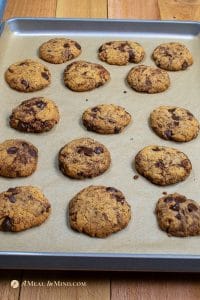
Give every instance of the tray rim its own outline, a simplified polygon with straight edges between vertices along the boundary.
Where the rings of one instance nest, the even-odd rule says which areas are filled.
[[[117,253],[73,252],[40,252],[12,251],[0,251],[0,269],[16,269],[67,270],[108,271],[121,271],[172,272],[200,272],[200,255],[172,254],[154,254],[142,253],[138,254],[124,253]],[[0,33],[2,33],[4,29],[4,25],[19,21],[29,21],[71,22],[71,21],[75,22],[80,21],[85,23],[90,22],[102,23],[104,22],[108,23],[157,24],[179,24],[179,26],[186,25],[195,25],[199,26],[200,22],[194,21],[155,20],[127,19],[88,18],[67,18],[45,17],[12,17],[0,23]]]

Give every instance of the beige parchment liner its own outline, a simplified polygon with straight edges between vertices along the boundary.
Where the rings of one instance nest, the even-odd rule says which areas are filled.
[[[162,140],[152,132],[148,124],[148,118],[151,110],[160,105],[177,105],[189,109],[200,120],[200,43],[198,37],[191,37],[183,40],[177,39],[188,46],[194,57],[194,65],[185,71],[175,72],[170,72],[171,86],[166,92],[152,95],[138,93],[129,88],[125,82],[125,77],[134,64],[130,64],[126,66],[111,66],[99,61],[97,57],[97,49],[105,41],[131,38],[141,43],[146,51],[146,56],[143,63],[149,65],[155,65],[150,57],[153,50],[160,42],[172,41],[173,38],[118,36],[113,37],[106,34],[98,37],[70,36],[79,42],[82,46],[82,53],[79,59],[102,63],[111,73],[111,81],[104,86],[92,91],[80,93],[72,92],[64,86],[62,79],[63,70],[67,64],[53,65],[45,62],[52,74],[52,84],[44,90],[32,93],[21,93],[10,89],[4,80],[4,72],[10,64],[26,58],[37,59],[37,50],[41,43],[47,40],[53,36],[24,36],[11,33],[6,26],[0,41],[0,87],[1,91],[0,102],[0,142],[12,138],[21,138],[31,142],[39,148],[39,162],[37,171],[30,177],[22,179],[8,179],[0,178],[0,192],[19,185],[34,185],[39,186],[52,204],[52,213],[49,219],[41,226],[19,233],[6,233],[0,232],[0,251],[33,251],[64,252],[133,253],[160,254],[164,253],[183,254],[199,254],[200,237],[178,238],[169,236],[158,228],[154,210],[156,202],[162,195],[163,191],[170,193],[178,192],[200,202],[200,153],[200,137],[188,143],[178,143]],[[78,192],[89,185],[102,185],[113,186],[121,190],[125,195],[132,208],[132,219],[126,229],[104,239],[92,238],[69,229],[66,219],[66,213],[69,200]],[[138,151],[145,146],[155,144],[174,147],[186,153],[192,162],[193,169],[189,178],[184,182],[166,187],[160,187],[152,184],[140,176],[138,180],[132,179],[136,173],[132,166],[133,159]],[[91,137],[105,144],[110,151],[112,158],[112,164],[109,170],[97,178],[79,181],[64,177],[58,169],[57,162],[57,153],[64,144],[79,137]],[[18,132],[8,126],[8,117],[12,109],[23,100],[28,99],[35,96],[44,96],[54,100],[60,109],[61,117],[60,123],[49,133],[35,135]],[[124,106],[132,115],[133,121],[120,135],[102,135],[89,132],[80,124],[81,113],[87,108],[101,103],[113,103]]]

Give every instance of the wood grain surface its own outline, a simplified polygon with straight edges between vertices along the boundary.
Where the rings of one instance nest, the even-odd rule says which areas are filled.
[[[200,300],[200,275],[190,274],[128,273],[105,273],[42,271],[20,271],[0,270],[0,300],[58,300],[62,299],[69,300],[153,300]],[[162,0],[123,0],[15,0],[8,0],[4,16],[4,19],[18,16],[37,17],[53,16],[60,17],[84,17],[150,19],[166,18],[169,19],[198,19],[200,15],[199,9],[200,1]],[[21,284],[19,288],[14,289],[9,285],[13,279],[18,280]],[[71,284],[76,283],[85,282],[86,286],[62,286],[62,282]],[[30,286],[33,282],[36,286]],[[43,284],[43,286],[36,285]]]

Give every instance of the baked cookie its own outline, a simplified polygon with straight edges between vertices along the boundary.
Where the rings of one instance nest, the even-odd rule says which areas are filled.
[[[78,92],[89,91],[99,87],[105,84],[110,78],[110,74],[102,65],[85,61],[75,61],[67,66],[64,71],[64,82],[67,87],[72,90]]]
[[[84,112],[82,116],[82,120],[84,125],[88,130],[103,134],[112,134],[121,132],[130,122],[131,120],[131,115],[122,107],[117,105],[111,104],[103,104],[90,108],[89,108]]]
[[[110,41],[112,42],[107,42],[102,45],[101,46],[98,51],[98,55],[101,60],[107,62],[108,64],[115,65],[124,65],[128,64],[128,62],[134,63],[138,63],[142,61],[144,57],[145,53],[143,48],[139,43],[132,41]]]
[[[153,110],[153,111],[150,115],[150,124],[153,130],[162,138],[167,140],[171,140],[179,142],[186,142],[196,138],[199,132],[200,126],[198,120],[194,117],[192,113],[186,109],[180,107],[170,106],[161,106]]]
[[[31,186],[18,186],[20,187],[10,188],[4,192],[0,193],[0,231],[6,231],[19,232],[42,224],[46,220],[50,214],[51,210],[50,204],[48,200],[40,190],[39,188]]]
[[[102,144],[90,138],[81,138],[72,141],[64,146],[59,153],[59,165],[60,169],[63,173],[63,174],[73,178],[79,179],[90,178],[95,177],[105,172],[109,167],[111,163],[111,157],[109,152],[107,148]]]
[[[9,122],[11,127],[24,132],[32,132],[39,133],[51,130],[59,121],[59,113],[58,108],[55,103],[51,100],[43,97],[36,97],[24,101],[19,105],[13,109]]]
[[[29,176],[36,170],[38,158],[38,151],[36,147],[29,142],[23,140],[15,139],[10,139],[12,140],[7,140],[0,144],[0,176],[12,178],[21,177],[25,177]]]
[[[200,234],[200,206],[196,201],[188,199],[184,196],[177,193],[173,193],[175,194],[170,194],[166,196],[159,199],[157,203],[155,212],[157,216],[158,223],[161,229],[165,231],[170,235],[181,237],[192,236]]]
[[[77,231],[82,232],[92,237],[96,237],[103,238],[111,234],[121,230],[127,226],[131,218],[131,210],[130,206],[127,202],[122,192],[112,187],[100,186],[89,186],[81,191],[70,201],[69,206],[69,220],[71,228]]]
[[[127,77],[127,81],[130,86],[130,87],[139,92],[143,92],[152,94],[153,93],[157,93],[162,92],[168,89],[170,85],[170,80],[169,76],[167,72],[158,68],[152,67],[151,66],[139,65],[139,66],[132,68],[129,72]]]
[[[20,62],[10,65],[6,72],[5,73],[5,78],[10,87],[13,89],[24,92],[32,92],[43,89],[51,83],[51,76],[50,72],[46,66],[37,61],[29,59],[27,59]]]
[[[185,45],[176,42],[172,42],[170,43],[165,43],[158,46],[153,52],[152,56],[157,66],[163,69],[171,71],[175,71],[184,70],[188,68],[189,66],[193,64],[193,60],[192,55]]]
[[[75,58],[81,54],[81,47],[79,43],[70,39],[62,38],[53,38],[55,39],[51,39],[44,43],[39,47],[39,54],[40,58],[50,63],[56,64],[60,64],[68,61],[74,58]]]
[[[188,157],[182,152],[176,149],[168,147],[152,145],[146,147],[139,151],[135,158],[135,167],[138,172],[145,177],[150,181],[155,184],[163,186],[173,184],[185,180],[189,175],[192,169],[191,163]]]

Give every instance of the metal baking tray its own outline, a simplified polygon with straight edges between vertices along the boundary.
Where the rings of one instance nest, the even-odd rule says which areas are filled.
[[[158,198],[162,196],[162,191],[183,193],[192,199],[199,200],[200,168],[199,151],[200,137],[188,143],[180,144],[162,140],[151,131],[148,125],[148,117],[153,108],[163,104],[183,106],[191,110],[200,120],[199,101],[200,83],[199,79],[200,65],[200,42],[199,38],[200,24],[196,22],[148,21],[88,19],[58,19],[14,18],[1,24],[0,53],[1,76],[0,80],[1,90],[1,109],[0,113],[1,131],[1,141],[8,138],[23,138],[35,144],[39,150],[39,168],[31,177],[11,180],[0,178],[1,191],[13,186],[30,184],[40,186],[52,204],[52,215],[42,226],[16,234],[0,232],[0,268],[25,269],[45,269],[131,271],[149,271],[200,272],[200,252],[199,247],[200,237],[181,238],[169,237],[162,231],[158,227],[154,213],[155,204]],[[102,63],[111,72],[111,81],[104,86],[90,92],[76,93],[69,90],[64,86],[62,79],[63,70],[67,64],[53,65],[46,63],[52,74],[52,84],[44,90],[32,93],[21,93],[10,89],[4,79],[4,73],[8,65],[25,58],[39,59],[37,50],[41,43],[55,36],[64,36],[77,40],[82,46],[83,51],[79,59]],[[163,93],[151,95],[137,93],[129,88],[125,81],[125,77],[134,64],[120,67],[108,65],[99,61],[97,55],[97,49],[104,41],[133,39],[141,43],[146,51],[146,57],[142,63],[149,65],[155,65],[151,59],[151,53],[156,46],[165,41],[181,41],[189,47],[194,57],[194,65],[182,72],[170,72],[171,84],[170,89]],[[105,239],[91,238],[85,235],[72,231],[66,223],[66,210],[68,201],[81,189],[92,184],[102,184],[116,187],[122,190],[132,207],[133,217],[127,228]],[[183,150],[190,158],[193,164],[193,171],[189,178],[184,182],[164,188],[153,185],[140,176],[138,180],[133,180],[135,171],[132,167],[133,158],[139,150],[149,144],[167,145]],[[62,175],[57,166],[57,154],[61,146],[73,139],[83,136],[89,136],[105,144],[111,152],[112,160],[112,166],[106,173],[96,178],[81,181],[68,179]],[[58,104],[61,114],[61,121],[53,131],[40,135],[20,133],[8,127],[7,120],[11,110],[23,100],[39,95],[51,98]],[[80,119],[82,112],[88,107],[100,103],[114,103],[124,106],[133,116],[133,121],[121,134],[105,136],[86,131],[81,124]]]

